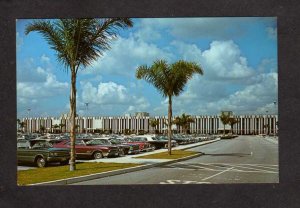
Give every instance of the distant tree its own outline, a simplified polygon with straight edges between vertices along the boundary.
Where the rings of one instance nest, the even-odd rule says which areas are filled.
[[[233,133],[233,127],[237,122],[238,124],[238,120],[237,119],[233,117],[229,117],[228,119],[228,123],[231,127],[231,133]]]
[[[175,120],[174,118],[173,123],[177,125],[182,127],[184,133],[187,134],[189,130],[190,124],[191,123],[195,122],[193,118],[189,115],[187,115],[183,113],[179,118],[179,116],[175,117]]]
[[[230,115],[223,112],[222,112],[220,116],[220,119],[224,126],[223,136],[225,136],[225,125],[227,125],[229,123]]]
[[[25,132],[25,127],[27,126],[26,122],[20,122],[20,125],[19,123],[21,130],[22,128],[22,132]]]
[[[264,126],[263,124],[264,131],[267,136],[269,133],[269,124],[265,124]]]
[[[46,129],[45,126],[41,125],[39,131],[40,129],[40,131],[43,135]]]
[[[66,125],[62,123],[59,124],[61,134],[63,131],[62,132],[63,127],[67,126]]]
[[[156,127],[159,125],[159,121],[155,119],[150,119],[149,123],[153,130],[153,133],[156,133]]]

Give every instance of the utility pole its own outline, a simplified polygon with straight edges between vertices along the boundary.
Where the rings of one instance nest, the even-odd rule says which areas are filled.
[[[88,118],[87,114],[88,110],[88,104],[90,103],[85,103],[86,107],[86,133],[87,135],[88,122]]]

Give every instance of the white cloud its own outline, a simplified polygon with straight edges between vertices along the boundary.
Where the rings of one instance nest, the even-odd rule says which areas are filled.
[[[84,102],[89,102],[99,104],[117,104],[128,102],[127,97],[128,99],[128,93],[126,89],[123,85],[119,85],[113,82],[103,83],[98,83],[100,84],[96,87],[95,87],[89,82],[83,86],[82,91],[82,98]]]
[[[89,82],[82,85],[82,90],[81,97],[79,102],[89,102],[89,111],[94,112],[110,115],[122,114],[127,113],[132,113],[136,111],[143,111],[149,108],[150,106],[149,102],[143,97],[134,95],[133,93],[128,91],[126,87],[113,82],[107,82],[105,83],[101,82],[96,86],[94,86]]]
[[[88,68],[79,73],[88,74],[109,74],[130,76],[134,76],[137,67],[141,65],[147,64],[151,64],[154,60],[163,58],[169,60],[173,58],[172,54],[164,50],[153,44],[149,44],[143,41],[137,40],[133,37],[129,37],[128,39],[120,38],[111,44],[111,50],[105,52],[103,56],[96,61]]]
[[[150,31],[157,31],[161,30],[168,31],[172,35],[177,38],[188,40],[196,38],[223,39],[227,39],[241,36],[247,34],[247,29],[248,31],[250,25],[257,22],[258,20],[262,22],[267,26],[273,25],[276,19],[272,17],[264,17],[260,18],[254,17],[238,17],[240,18],[232,17],[225,18],[211,17],[206,18],[155,18],[143,19],[142,23],[144,28]]]
[[[46,63],[50,63],[50,58],[44,54],[43,54],[40,59],[41,59],[42,62]]]
[[[238,46],[232,41],[214,41],[210,44],[210,48],[202,53],[203,59],[203,63],[204,67],[208,73],[207,74],[218,79],[244,79],[250,77],[254,74],[254,70],[248,66],[247,59],[241,55],[241,52]]]
[[[62,82],[58,81],[55,75],[47,71],[40,67],[36,67],[36,72],[40,75],[43,80],[46,80],[43,82],[22,82],[18,81],[17,84],[17,95],[20,100],[21,104],[27,102],[25,101],[32,102],[32,99],[36,99],[50,97],[67,93],[69,86],[67,82]]]
[[[269,27],[267,27],[266,30],[267,34],[270,39],[277,40],[277,28]]]

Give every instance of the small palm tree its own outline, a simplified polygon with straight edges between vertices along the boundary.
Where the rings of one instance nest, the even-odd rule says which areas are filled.
[[[17,119],[17,131],[21,130],[20,129],[20,126],[21,120],[19,119]]]
[[[159,124],[159,121],[155,119],[151,119],[149,122],[149,123],[152,128],[154,133],[156,132],[155,129]]]
[[[61,134],[62,132],[63,127],[67,126],[66,125],[62,123],[59,124]]]
[[[225,136],[225,125],[227,125],[229,123],[230,115],[224,112],[222,112],[220,116],[220,119],[224,126],[223,136]]]
[[[178,127],[176,128],[181,127],[182,127],[182,122],[180,117],[178,116],[176,116],[172,122],[174,123],[172,124],[174,124]],[[177,130],[178,130],[178,129],[177,128]]]
[[[264,126],[263,124],[263,128],[265,129],[265,134],[268,135],[269,133],[269,124],[265,124]]]
[[[203,75],[203,69],[197,64],[193,62],[189,62],[180,60],[172,64],[168,64],[166,60],[158,60],[153,63],[153,65],[149,67],[147,65],[139,66],[136,71],[136,77],[139,79],[143,79],[154,86],[161,93],[163,97],[167,97],[168,99],[168,151],[171,156],[171,136],[172,132],[171,128],[172,118],[172,96],[178,96],[183,91],[186,84],[192,77],[195,73]]]
[[[236,118],[232,117],[231,116],[228,120],[228,123],[231,127],[231,133],[233,133],[233,127],[237,122],[238,124],[238,120]]]
[[[43,135],[46,129],[45,126],[41,125],[40,127],[40,131]]]
[[[57,58],[65,68],[66,71],[70,69],[71,81],[70,106],[69,122],[70,121],[71,150],[70,165],[70,171],[74,171],[76,169],[75,160],[75,133],[76,101],[76,79],[79,68],[85,68],[102,55],[104,51],[110,48],[110,44],[117,36],[117,29],[122,28],[131,27],[133,24],[130,18],[106,18],[104,19],[61,19],[53,21],[39,20],[33,22],[26,26],[25,34],[35,31],[40,33],[46,40],[52,49],[56,51]]]
[[[22,132],[25,132],[24,128],[28,125],[24,122],[20,122],[20,125],[19,123],[21,130],[22,128]]]
[[[189,129],[190,123],[191,123],[195,122],[193,118],[189,115],[187,115],[183,113],[180,118],[180,122],[182,126],[184,133],[187,134],[187,130]]]

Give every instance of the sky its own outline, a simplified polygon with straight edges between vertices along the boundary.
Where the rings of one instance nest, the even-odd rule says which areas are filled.
[[[119,30],[118,38],[112,42],[111,49],[104,52],[102,56],[85,68],[79,70],[77,80],[77,113],[81,116],[121,116],[138,112],[149,112],[151,116],[158,116],[167,115],[168,109],[168,101],[150,84],[142,80],[136,80],[135,75],[137,67],[145,64],[149,66],[156,60],[164,59],[171,63],[181,60],[197,62],[202,68],[205,74],[193,76],[186,85],[183,93],[173,99],[173,115],[180,115],[184,113],[191,115],[219,115],[221,110],[231,110],[235,115],[256,114],[272,114],[277,113],[278,96],[277,21],[276,17],[240,17],[222,18],[133,18],[133,27]],[[45,40],[39,33],[33,32],[25,36],[25,26],[34,20],[29,19],[17,19],[16,24],[17,86],[17,117],[22,118],[27,116],[34,117],[59,116],[69,112],[70,74],[57,60],[55,51],[51,49]],[[88,107],[84,104],[88,102]]]

